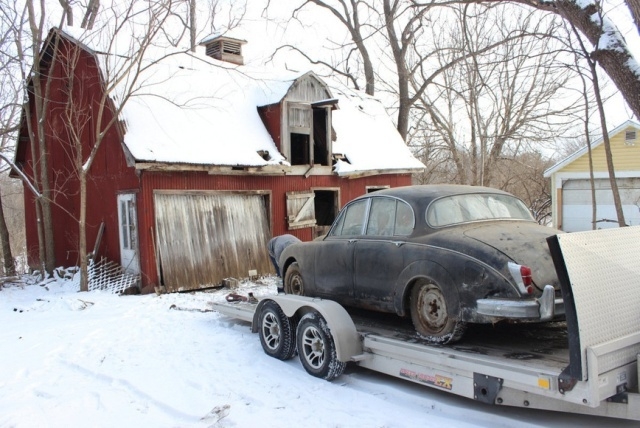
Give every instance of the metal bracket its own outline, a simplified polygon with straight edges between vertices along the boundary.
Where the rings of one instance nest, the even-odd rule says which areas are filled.
[[[574,388],[577,383],[577,379],[571,377],[567,375],[564,372],[559,376],[558,381],[558,389],[561,394],[563,394],[568,391],[570,391]]]
[[[499,391],[501,390],[503,383],[503,379],[481,374],[477,373],[474,373],[474,399],[481,402],[489,404],[494,404]]]
[[[628,404],[628,400],[627,385],[626,383],[619,385],[616,387],[617,393],[616,395],[610,397],[605,401],[610,402],[617,403]]]

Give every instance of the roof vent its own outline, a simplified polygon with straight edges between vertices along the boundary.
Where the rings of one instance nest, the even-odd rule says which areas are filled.
[[[635,145],[636,140],[637,136],[637,132],[634,130],[629,130],[625,132],[625,144],[628,145]]]
[[[214,34],[202,40],[200,44],[206,47],[206,55],[218,60],[224,61],[239,65],[243,65],[242,46],[248,41],[219,34]]]

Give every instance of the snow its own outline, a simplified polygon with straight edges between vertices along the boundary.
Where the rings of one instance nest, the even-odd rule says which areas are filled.
[[[211,311],[210,302],[222,301],[229,290],[183,294],[118,296],[102,291],[79,293],[73,281],[60,279],[43,285],[6,285],[0,291],[0,342],[3,350],[0,368],[0,427],[254,427],[411,427],[422,425],[444,427],[522,427],[567,426],[598,427],[612,425],[620,427],[637,425],[623,421],[551,412],[490,406],[352,366],[339,379],[329,382],[309,376],[296,358],[285,362],[264,355],[257,335],[251,333],[249,325]],[[245,295],[250,291],[259,296],[276,293],[276,277],[268,277],[252,282],[243,282],[238,292]]]

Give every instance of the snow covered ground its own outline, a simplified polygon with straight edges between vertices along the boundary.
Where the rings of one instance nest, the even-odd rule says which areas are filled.
[[[630,422],[577,415],[489,406],[356,367],[348,367],[344,375],[331,383],[307,375],[297,358],[284,363],[263,354],[258,337],[250,332],[249,325],[210,311],[210,302],[223,300],[229,290],[164,295],[118,296],[105,292],[79,293],[72,281],[58,280],[45,285],[5,285],[0,294],[0,427],[376,427],[412,427],[419,426],[449,427],[638,426]],[[242,294],[252,290],[257,296],[275,293],[275,278],[266,278],[255,283],[243,283]]]

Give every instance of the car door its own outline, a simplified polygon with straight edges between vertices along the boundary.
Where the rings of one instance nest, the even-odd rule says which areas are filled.
[[[394,286],[398,277],[404,268],[403,246],[406,242],[406,236],[412,232],[414,222],[412,209],[406,204],[393,198],[381,197],[373,197],[371,203],[365,236],[356,242],[354,257],[354,279],[355,297],[359,306],[373,308],[385,311],[393,311],[393,300]]]
[[[315,276],[314,281],[317,295],[342,302],[349,302],[353,297],[353,270],[354,262],[353,255],[356,241],[362,236],[365,223],[365,216],[368,204],[368,199],[363,199],[352,202],[344,208],[327,236],[317,248],[315,254]]]

